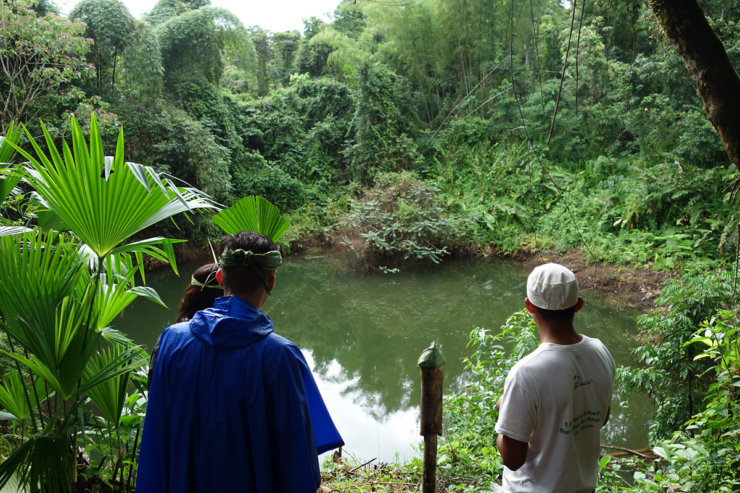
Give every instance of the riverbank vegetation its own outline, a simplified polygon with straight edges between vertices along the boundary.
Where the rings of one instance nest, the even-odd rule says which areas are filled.
[[[601,492],[631,487],[648,491],[730,491],[738,481],[736,269],[740,229],[735,199],[738,173],[708,119],[680,57],[668,46],[646,2],[484,2],[477,0],[425,0],[395,4],[342,0],[330,21],[306,19],[304,30],[278,33],[244,25],[232,14],[205,1],[159,1],[143,19],[135,19],[119,0],[82,0],[65,16],[48,0],[0,2],[0,125],[2,174],[2,319],[4,359],[0,403],[5,408],[0,480],[22,479],[37,485],[47,470],[62,471],[50,485],[77,484],[126,491],[135,471],[137,429],[146,398],[135,377],[144,356],[107,326],[132,298],[156,294],[134,283],[134,273],[148,255],[172,264],[182,239],[199,248],[220,234],[208,212],[162,220],[190,208],[222,208],[248,195],[262,195],[288,215],[293,227],[284,235],[286,250],[297,251],[315,245],[354,252],[358,268],[386,272],[439,262],[449,255],[533,254],[579,249],[591,261],[664,271],[672,274],[653,310],[638,321],[643,329],[633,370],[620,371],[622,391],[645,391],[658,405],[651,436],[658,459],[603,460]],[[451,491],[483,488],[500,475],[501,466],[492,440],[493,406],[505,370],[517,355],[495,349],[503,337],[524,350],[530,343],[527,318],[517,313],[502,330],[487,328],[472,333],[468,388],[447,401],[448,434],[440,449],[441,482]],[[135,224],[101,227],[122,204],[74,206],[98,180],[116,188],[124,177],[129,191],[147,191],[181,206],[159,215],[155,206]],[[735,68],[740,66],[740,7],[731,0],[702,0],[702,10]],[[372,469],[339,463],[331,468],[335,482],[364,470],[380,483],[413,483],[418,463]],[[42,250],[68,253],[43,277],[50,287],[36,292],[28,281],[50,261],[34,255]],[[21,302],[42,298],[49,302],[30,316],[16,316],[31,308]],[[108,238],[96,238],[86,218],[95,218]],[[74,361],[66,356],[72,346],[90,356]],[[45,174],[59,162],[74,162],[57,175]]]

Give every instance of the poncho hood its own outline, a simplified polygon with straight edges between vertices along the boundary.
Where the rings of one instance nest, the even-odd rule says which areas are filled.
[[[197,312],[189,324],[189,328],[195,337],[210,346],[225,349],[233,349],[247,346],[269,335],[273,330],[273,321],[254,306],[236,296],[232,295],[217,298],[213,307]]]

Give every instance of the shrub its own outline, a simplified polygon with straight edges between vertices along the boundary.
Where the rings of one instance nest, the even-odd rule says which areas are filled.
[[[358,256],[368,269],[395,270],[402,264],[418,261],[438,263],[448,252],[447,245],[453,235],[454,223],[436,197],[436,191],[431,185],[420,180],[410,172],[382,174],[378,177],[373,188],[367,191],[361,199],[352,201],[350,214],[339,225],[340,233],[345,237],[345,242]]]
[[[656,299],[656,309],[638,318],[643,345],[636,348],[635,353],[644,367],[635,370],[631,369],[620,371],[621,381],[626,391],[637,390],[644,391],[655,401],[657,408],[650,435],[653,440],[667,438],[676,430],[684,429],[684,424],[698,411],[704,398],[708,395],[710,384],[705,376],[710,367],[709,360],[696,358],[699,353],[697,346],[686,344],[705,321],[709,320],[716,312],[734,299],[731,277],[724,272],[697,275],[687,274],[681,279],[667,280],[660,297]]]
[[[441,440],[438,455],[440,482],[472,484],[490,491],[491,482],[498,481],[503,470],[503,465],[495,443],[496,435],[494,429],[498,414],[495,404],[503,392],[505,378],[513,365],[524,356],[536,348],[539,341],[533,319],[524,309],[510,316],[501,328],[499,333],[494,334],[485,329],[477,328],[470,333],[468,347],[473,349],[472,355],[464,360],[463,388],[457,393],[446,396],[444,404],[445,433]]]

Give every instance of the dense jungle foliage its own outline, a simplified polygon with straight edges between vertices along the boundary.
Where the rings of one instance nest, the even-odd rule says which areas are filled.
[[[142,19],[135,19],[120,0],[82,0],[63,16],[51,0],[0,0],[0,135],[7,137],[0,151],[2,211],[0,305],[3,334],[1,482],[23,480],[34,490],[64,491],[67,484],[129,492],[135,472],[138,428],[146,400],[139,372],[147,356],[115,331],[104,330],[116,312],[138,295],[156,299],[133,275],[145,254],[171,263],[180,238],[200,247],[221,234],[211,213],[249,195],[262,195],[288,215],[293,226],[283,239],[292,251],[316,244],[355,252],[361,268],[388,272],[457,255],[580,249],[592,260],[683,272],[665,286],[654,310],[638,320],[644,332],[635,355],[637,368],[620,371],[622,392],[645,391],[657,405],[651,436],[657,459],[603,460],[601,491],[731,491],[738,486],[738,344],[736,282],[740,219],[734,200],[738,174],[706,116],[687,69],[665,40],[645,0],[575,2],[448,0],[402,2],[340,1],[331,22],[307,18],[303,32],[274,33],[245,25],[229,11],[211,6],[209,0],[159,0]],[[534,342],[527,317],[516,313],[500,334],[481,330],[471,334],[470,387],[447,401],[448,433],[440,448],[441,483],[451,490],[486,489],[502,469],[493,441],[494,403],[509,365]],[[94,161],[87,172],[138,193],[137,184],[162,192],[151,207],[117,230],[102,228],[102,239],[80,217],[108,218],[111,210],[134,203],[135,194],[97,215],[70,199],[89,185],[42,171],[52,163],[68,159],[62,143],[69,143],[70,174]],[[733,0],[701,0],[700,5],[736,69],[740,66],[740,4]],[[374,483],[418,484],[418,463],[376,469],[365,485],[342,475],[356,466],[327,465],[335,489],[358,490]],[[39,268],[48,270],[43,289],[26,282]],[[35,310],[17,300],[45,297],[50,305]],[[498,349],[503,337],[522,351],[505,354]],[[182,206],[155,212],[184,194]],[[88,356],[79,360],[69,357],[75,350]],[[177,213],[200,209],[185,220]],[[58,252],[50,261],[37,252]],[[33,318],[16,318],[29,309]]]
[[[408,5],[341,1],[331,22],[307,18],[303,32],[273,33],[244,25],[228,11],[210,6],[208,0],[161,1],[140,21],[118,0],[81,0],[66,17],[57,16],[51,0],[2,2],[0,134],[13,122],[24,124],[38,137],[41,118],[56,142],[69,135],[68,114],[84,123],[95,110],[109,150],[120,127],[126,128],[126,158],[178,177],[226,205],[248,194],[262,195],[294,218],[291,243],[295,249],[314,242],[351,246],[371,268],[400,258],[437,261],[444,254],[479,251],[484,245],[501,252],[578,247],[597,260],[663,268],[731,261],[737,246],[737,214],[729,200],[736,173],[704,112],[693,85],[679,58],[666,43],[644,1],[613,2],[597,1],[572,9],[552,1],[500,2],[421,0]],[[735,67],[740,63],[739,8],[734,1],[712,0],[701,4]],[[199,216],[192,227],[177,231],[165,225],[158,228],[203,245],[213,232],[207,216]],[[393,220],[380,222],[370,212],[379,199]],[[428,223],[426,230],[410,231],[409,223]],[[414,201],[428,190],[434,191],[422,206]],[[408,217],[408,206],[421,207],[417,217]],[[353,234],[344,225],[362,225]]]

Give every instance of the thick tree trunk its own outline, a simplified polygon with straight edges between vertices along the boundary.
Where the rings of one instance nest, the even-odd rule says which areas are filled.
[[[696,0],[649,0],[650,5],[669,40],[681,57],[695,84],[708,116],[723,142],[729,157],[740,171],[740,78],[728,59],[725,49],[710,27]]]

